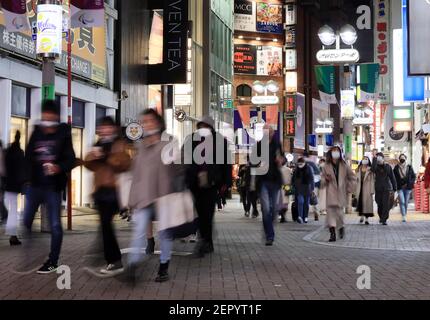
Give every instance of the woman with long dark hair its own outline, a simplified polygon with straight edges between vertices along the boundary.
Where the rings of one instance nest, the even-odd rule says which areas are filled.
[[[370,159],[366,155],[361,162],[357,170],[357,187],[354,195],[357,200],[357,211],[360,217],[360,224],[364,223],[369,226],[369,218],[373,217],[374,215],[373,209],[374,201],[373,197],[375,193],[375,177],[372,171]]]

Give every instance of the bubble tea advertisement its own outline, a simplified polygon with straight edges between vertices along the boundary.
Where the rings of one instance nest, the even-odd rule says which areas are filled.
[[[62,51],[62,27],[63,23],[62,18],[62,6],[58,5],[53,5],[38,5],[37,20],[37,41],[36,50],[38,55],[45,56],[51,56],[56,57],[60,55]]]

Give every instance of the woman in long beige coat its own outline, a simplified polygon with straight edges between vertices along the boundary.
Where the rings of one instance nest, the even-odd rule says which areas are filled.
[[[321,187],[326,193],[326,198],[327,216],[326,223],[330,231],[330,242],[336,242],[336,229],[339,229],[339,236],[342,240],[345,235],[344,221],[345,209],[348,204],[348,195],[353,193],[355,190],[356,179],[355,174],[343,158],[341,149],[338,147],[333,147],[327,155],[327,162],[322,171]]]
[[[364,223],[369,226],[369,218],[374,217],[374,201],[373,197],[375,193],[375,178],[374,174],[371,169],[371,163],[369,157],[364,157],[357,171],[357,183],[356,190],[354,195],[357,200],[357,211],[360,217],[360,224]]]

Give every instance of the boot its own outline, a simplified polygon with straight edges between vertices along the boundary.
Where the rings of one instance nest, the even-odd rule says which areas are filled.
[[[319,221],[319,216],[318,212],[315,211],[314,214],[314,221],[317,222]]]
[[[330,230],[330,238],[329,242],[336,242],[336,228],[332,227],[328,230]]]
[[[343,227],[339,229],[339,235],[340,239],[344,239],[345,235],[345,228]]]
[[[160,263],[158,274],[155,280],[157,282],[162,283],[160,282],[165,282],[169,280],[168,269],[169,265],[169,261],[165,263]]]
[[[151,239],[147,239],[147,244],[146,251],[145,251],[147,255],[151,255],[154,254],[155,250],[155,239],[153,238],[149,238]]]
[[[18,236],[11,236],[9,240],[10,245],[13,246],[18,246],[22,244],[17,237]]]
[[[280,218],[281,216],[280,223],[286,223],[287,221],[286,222],[286,217],[287,209],[282,209],[280,212]]]

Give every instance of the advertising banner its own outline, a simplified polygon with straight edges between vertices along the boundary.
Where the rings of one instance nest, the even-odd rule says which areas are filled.
[[[335,70],[336,70],[334,66],[315,66],[316,79],[320,95],[321,101],[328,104],[336,104],[337,102],[335,91]]]
[[[305,103],[305,96],[302,94],[297,94],[297,104],[296,125],[296,132],[294,142],[294,148],[304,150],[306,146],[305,145],[306,141],[305,128],[306,124]]]
[[[59,55],[61,54],[62,46],[62,33],[63,19],[62,6],[58,5],[43,4],[37,6],[37,32],[36,53],[39,55],[44,55],[48,54]]]
[[[105,24],[105,19],[104,0],[71,0],[71,28],[92,27],[103,27]]]
[[[380,65],[375,63],[371,64],[360,64],[360,90],[359,103],[363,103],[376,100],[375,94],[377,90],[377,85],[379,77]]]
[[[98,83],[105,84],[107,80],[106,51],[105,28],[80,28],[78,29],[72,29],[71,35],[72,45],[72,73]],[[3,13],[0,12],[0,48],[7,50],[10,54],[28,58],[33,60],[37,60],[36,53],[36,42],[32,40],[31,32],[9,32],[6,28],[6,22]],[[67,71],[67,45],[66,41],[62,41],[62,49],[59,61],[56,66]],[[31,1],[27,0],[27,10],[30,23],[36,25],[36,13],[32,10]],[[67,9],[67,2],[64,8]]]
[[[296,46],[296,27],[294,26],[287,26],[285,32],[285,44],[286,48],[295,48]]]
[[[391,99],[390,87],[391,77],[390,78],[391,71],[390,54],[391,50],[390,31],[391,29],[389,15],[390,17],[390,0],[375,0],[375,11],[376,9],[375,18],[375,60],[380,66],[380,76],[377,88],[377,94],[376,98],[382,103],[390,103]]]
[[[313,131],[311,132],[315,132],[316,128],[318,127],[316,123],[318,119],[319,120],[323,121],[329,118],[329,105],[320,101],[316,99],[312,99],[312,107],[313,113],[312,111],[313,119]]]
[[[430,5],[430,1],[426,0],[408,0],[407,3],[409,20],[408,21],[408,34],[409,56],[409,75],[414,76],[430,76],[430,64],[428,59],[430,50]]]
[[[8,31],[11,32],[30,30],[30,26],[29,21],[27,15],[26,0],[0,0],[1,7],[3,12],[6,24],[5,24]]]
[[[287,4],[286,7],[286,25],[288,26],[297,24],[297,6],[294,4]]]
[[[257,47],[252,45],[244,45],[234,44],[234,72],[237,74],[242,74],[257,75]]]
[[[256,26],[257,32],[273,33],[278,34],[283,34],[283,6],[279,4],[274,4],[259,2],[257,5],[257,21]]]
[[[282,77],[283,73],[282,47],[264,46],[259,46],[257,49],[257,63],[258,67],[257,71],[257,75],[267,76]]]
[[[285,69],[289,71],[296,70],[297,68],[297,53],[296,49],[287,49],[285,52],[286,59],[285,60]]]
[[[256,3],[252,1],[244,0],[235,0],[234,2],[235,24],[234,28],[238,31],[243,31],[256,32]]]
[[[344,119],[352,119],[354,118],[355,108],[356,103],[355,100],[355,91],[353,90],[341,90],[341,117]]]

